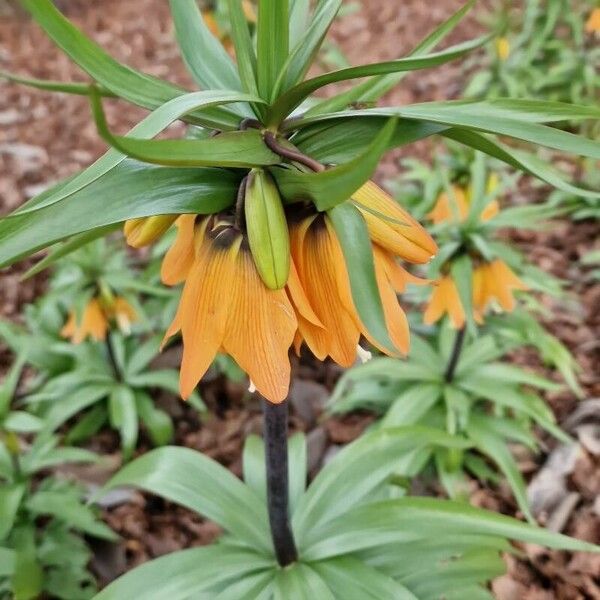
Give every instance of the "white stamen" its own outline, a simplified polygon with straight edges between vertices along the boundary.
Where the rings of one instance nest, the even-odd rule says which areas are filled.
[[[258,390],[257,389],[255,385],[251,379],[249,382],[248,392],[249,391],[250,393],[254,393]]]
[[[357,355],[361,362],[364,364],[372,359],[372,353],[369,351],[363,348],[359,345],[357,345]]]

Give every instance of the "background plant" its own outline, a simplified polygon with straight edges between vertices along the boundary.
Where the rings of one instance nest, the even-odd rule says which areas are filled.
[[[407,427],[366,434],[339,453],[306,489],[306,445],[302,434],[289,439],[290,506],[291,521],[298,547],[299,559],[286,569],[279,569],[271,542],[265,502],[268,476],[264,464],[264,447],[259,437],[248,437],[244,452],[244,484],[216,462],[187,448],[166,448],[155,450],[129,464],[107,484],[107,490],[121,485],[134,485],[194,510],[218,523],[226,533],[213,546],[180,551],[147,563],[113,583],[95,597],[99,600],[128,597],[133,591],[149,599],[168,597],[182,600],[193,596],[220,599],[250,598],[273,599],[350,598],[359,593],[361,597],[377,599],[433,600],[443,595],[448,598],[492,598],[484,583],[505,570],[499,552],[512,551],[508,538],[564,548],[591,550],[595,547],[492,513],[437,499],[400,497],[388,480],[396,465],[388,458],[436,448],[465,449],[469,443],[426,428]],[[436,564],[435,577],[431,574],[431,564]]]
[[[44,434],[45,423],[19,406],[14,407],[14,399],[24,360],[18,359],[0,389],[0,595],[21,600],[30,600],[45,594],[65,600],[84,600],[92,597],[97,589],[95,580],[87,569],[91,554],[83,537],[87,535],[101,539],[114,541],[116,536],[97,516],[93,509],[84,503],[83,489],[75,483],[49,475],[48,470],[59,465],[94,462],[98,458],[92,453],[81,449],[60,447],[58,437]]]

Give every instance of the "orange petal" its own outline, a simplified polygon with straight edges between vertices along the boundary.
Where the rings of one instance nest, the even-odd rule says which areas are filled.
[[[356,349],[360,335],[358,318],[352,303],[347,272],[341,248],[337,239],[327,224],[319,220],[303,232],[298,232],[305,243],[299,244],[299,234],[295,235],[296,241],[292,246],[293,258],[298,268],[302,286],[310,304],[324,328],[317,327],[299,315],[299,330],[311,350],[321,361],[327,354],[336,362],[342,366],[348,367],[354,363],[356,356]]]
[[[423,316],[423,320],[426,325],[431,325],[441,319],[446,309],[443,289],[442,284],[443,278],[433,288],[432,293]]]
[[[88,304],[84,310],[81,324],[73,339],[74,343],[79,343],[89,336],[98,341],[105,341],[108,327],[107,319],[97,299],[92,299]]]
[[[124,232],[128,245],[138,248],[151,244],[163,235],[170,227],[177,218],[177,215],[159,215],[154,216],[131,219],[125,222],[124,227]]]
[[[188,398],[209,367],[222,344],[226,330],[229,311],[232,301],[231,291],[234,285],[235,263],[241,241],[241,236],[228,248],[220,248],[211,240],[206,239],[189,273],[184,288],[179,309],[179,316],[183,340],[183,356],[180,375],[180,390],[183,398]]]
[[[385,262],[386,264],[385,252],[375,247],[374,252],[375,272],[380,296],[384,312],[385,321],[391,340],[399,351],[397,354],[391,353],[387,348],[383,347],[371,336],[366,328],[363,328],[363,333],[370,342],[382,352],[391,356],[396,356],[400,353],[405,355],[408,353],[410,340],[408,322],[405,313],[400,305],[395,291],[386,273]]]
[[[505,262],[499,259],[497,259],[492,263],[497,273],[501,274],[504,280],[511,288],[524,291],[528,289],[528,286],[518,277],[516,275]]]
[[[500,209],[499,204],[497,200],[494,200],[488,204],[484,209],[481,214],[481,221],[487,221],[491,219],[499,213]]]
[[[384,264],[385,271],[388,278],[397,293],[403,293],[407,284],[420,285],[426,285],[431,284],[431,280],[418,277],[412,274],[402,267],[394,258],[391,254],[375,244],[374,245],[374,251],[379,250],[381,254],[381,258]]]
[[[256,389],[268,400],[274,403],[278,403],[284,400],[288,393],[290,377],[290,365],[288,353],[294,339],[298,324],[291,304],[284,289],[271,291],[263,283],[256,269],[250,252],[242,249],[237,256],[231,290],[232,299],[223,344],[225,351],[232,356],[242,369],[247,372]]]
[[[467,200],[467,196],[464,189],[458,186],[453,186],[453,198],[450,198],[446,192],[442,192],[439,196],[434,207],[426,216],[436,224],[449,221],[464,221],[468,214],[469,208],[469,204]]]
[[[437,245],[431,237],[421,225],[390,196],[373,182],[369,181],[353,194],[353,199],[366,220],[369,231],[373,240],[400,257],[411,262],[421,263],[428,262],[437,252]]]
[[[455,329],[462,329],[464,326],[466,317],[465,313],[456,284],[453,280],[449,278],[449,283],[446,302],[447,306],[447,312]]]
[[[161,280],[167,285],[175,285],[185,280],[194,260],[194,239],[196,215],[182,215],[177,219],[176,224],[178,231],[175,241],[165,255],[161,267]],[[206,219],[201,224],[201,231],[203,232],[206,226]]]
[[[65,324],[60,332],[61,337],[67,338],[71,338],[74,336],[76,329],[76,317],[74,311],[70,310],[68,314],[68,318]]]
[[[290,260],[290,270],[287,285],[288,294],[296,310],[296,312],[301,314],[306,320],[319,327],[323,327],[323,326],[311,307],[305,292],[301,285],[298,273],[293,260]]]

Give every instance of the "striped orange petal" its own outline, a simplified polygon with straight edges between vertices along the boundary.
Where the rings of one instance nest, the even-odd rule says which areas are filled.
[[[139,248],[151,244],[159,238],[168,230],[178,217],[177,215],[159,215],[155,216],[132,219],[125,222],[124,227],[124,232],[128,245],[135,248]]]
[[[360,336],[358,320],[352,301],[348,277],[340,245],[329,223],[320,219],[317,221],[312,217],[291,228],[291,244],[293,260],[298,270],[298,275],[307,299],[322,327],[317,326],[299,313],[299,332],[315,356],[321,360],[328,356],[341,365],[347,367],[353,364],[356,358],[356,350]]]
[[[436,243],[420,224],[390,196],[373,182],[369,181],[353,194],[353,199],[366,221],[372,240],[400,258],[415,263],[426,263],[436,254],[438,249]]]
[[[183,398],[188,398],[211,364],[222,345],[225,335],[232,298],[231,291],[234,285],[235,263],[241,242],[241,236],[228,246],[221,247],[218,241],[209,240],[207,235],[199,250],[198,255],[187,276],[175,322],[169,332],[174,333],[176,327],[180,325],[183,339],[183,355],[180,374],[180,391]]]
[[[469,211],[469,203],[464,189],[458,186],[452,187],[453,197],[451,197],[445,192],[440,194],[433,209],[426,215],[435,225],[449,221],[460,222],[465,220]]]
[[[167,285],[176,285],[184,281],[194,261],[195,247],[194,242],[196,226],[196,215],[181,215],[176,222],[178,230],[175,241],[166,253],[161,266],[161,280]],[[198,227],[198,234],[203,235],[206,227],[207,219],[204,219]],[[201,239],[197,242],[201,245]]]
[[[427,307],[424,314],[424,323],[430,325],[441,319],[444,314],[448,314],[452,324],[455,328],[459,329],[463,327],[465,323],[465,314],[456,285],[451,277],[445,276],[440,279],[438,283],[434,288]]]
[[[298,323],[292,306],[284,289],[276,290],[268,289],[262,281],[259,275],[249,251],[243,248],[237,255],[231,287],[231,303],[223,341],[223,348],[249,376],[256,389],[268,400],[274,403],[282,402],[288,394],[290,375],[289,349],[294,339]]]

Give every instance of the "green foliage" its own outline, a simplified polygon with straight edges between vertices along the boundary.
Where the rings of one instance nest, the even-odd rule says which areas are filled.
[[[595,5],[594,1],[584,0],[569,1],[565,0],[527,0],[522,7],[511,9],[503,2],[496,3],[494,12],[486,16],[485,20],[498,33],[495,43],[490,45],[484,58],[465,64],[467,69],[477,69],[465,91],[467,97],[495,97],[532,98],[581,104],[594,104],[597,100],[600,81],[597,70],[600,51],[592,33],[585,30],[585,22]]]
[[[516,442],[536,451],[538,445],[534,432],[535,424],[563,441],[569,439],[556,425],[554,415],[537,393],[542,390],[558,390],[560,386],[531,372],[499,361],[506,349],[490,335],[483,335],[466,343],[461,352],[454,374],[448,378],[448,371],[455,335],[450,327],[443,327],[435,341],[413,336],[410,355],[405,362],[387,358],[377,358],[364,365],[356,367],[342,376],[329,402],[330,413],[341,413],[358,409],[369,409],[383,416],[376,428],[394,428],[403,426],[424,425],[470,441],[472,448],[458,452],[454,449],[428,449],[397,457],[397,474],[413,478],[430,464],[435,465],[439,479],[451,497],[462,497],[466,494],[465,473],[470,472],[477,477],[482,476],[480,457],[493,464],[505,475],[523,512],[531,518],[525,494],[525,485],[507,445]],[[513,341],[510,349],[519,345]]]
[[[68,347],[68,351],[73,359],[73,367],[67,372],[50,379],[37,391],[26,398],[27,404],[44,420],[44,431],[53,432],[78,414],[78,421],[70,427],[65,437],[68,443],[82,442],[98,431],[106,424],[119,431],[125,460],[130,458],[137,444],[139,424],[143,424],[152,442],[157,445],[164,445],[173,440],[173,426],[170,416],[163,410],[155,406],[151,392],[155,390],[164,390],[175,395],[179,394],[178,373],[175,369],[152,369],[150,364],[159,351],[159,339],[152,337],[142,342],[136,337],[126,337],[115,333],[110,335],[105,345],[90,342]],[[196,393],[190,399],[190,404],[200,411],[204,411],[204,405]]]
[[[83,534],[106,540],[115,540],[116,536],[108,527],[99,521],[94,510],[83,502],[83,490],[75,484],[49,476],[45,473],[54,466],[72,463],[88,463],[97,460],[93,453],[80,449],[59,447],[57,437],[44,433],[45,424],[39,417],[29,413],[21,407],[13,408],[17,384],[24,360],[18,359],[0,390],[0,595],[22,600],[36,599],[45,593],[52,597],[67,600],[84,600],[92,597],[96,590],[96,583],[86,567],[92,556],[83,539]],[[36,436],[26,445],[19,440],[19,435]]]
[[[367,434],[340,452],[306,489],[306,452],[302,435],[289,439],[292,522],[299,552],[300,560],[283,570],[275,564],[264,501],[266,480],[262,441],[249,437],[244,452],[245,484],[212,460],[187,448],[166,448],[155,450],[129,464],[107,484],[107,489],[130,484],[169,499],[217,522],[226,533],[212,546],[176,552],[143,565],[114,582],[96,596],[97,600],[121,599],[131,597],[185,599],[192,597],[217,599],[260,598],[264,600],[290,598],[351,598],[359,592],[361,598],[404,600],[434,600],[443,595],[455,598],[491,598],[484,583],[505,571],[499,552],[511,550],[507,538],[572,549],[595,550],[594,546],[459,503],[431,499],[398,497],[388,481],[397,464],[388,457],[435,448],[465,450],[469,445],[462,439],[416,426]]]

